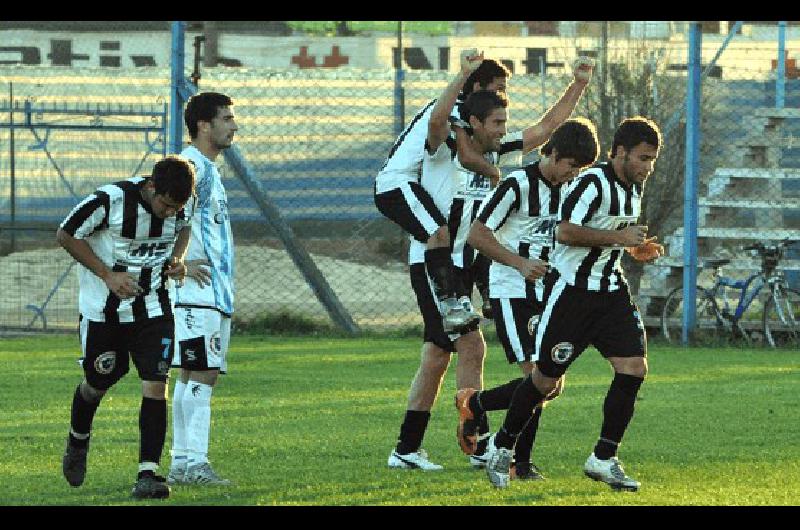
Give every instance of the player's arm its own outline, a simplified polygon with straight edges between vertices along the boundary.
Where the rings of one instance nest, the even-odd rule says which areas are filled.
[[[455,133],[458,159],[461,166],[468,170],[488,177],[491,181],[493,188],[497,185],[501,177],[500,170],[493,164],[486,160],[483,156],[474,146],[472,140],[467,132],[462,128],[453,124],[452,129]]]
[[[430,117],[428,128],[427,142],[430,153],[434,153],[447,138],[450,132],[450,116],[458,96],[470,74],[479,67],[483,60],[483,53],[478,54],[474,48],[461,52],[461,68],[456,77],[451,81],[437,100]]]
[[[579,57],[575,64],[573,72],[574,78],[560,98],[542,117],[539,122],[523,130],[523,150],[525,154],[545,143],[550,137],[556,128],[570,117],[582,95],[591,78],[594,64],[590,58]]]
[[[619,230],[610,230],[598,229],[562,220],[556,227],[556,238],[559,243],[575,246],[586,247],[634,247],[644,243],[647,235],[647,226],[639,225],[628,226]]]
[[[104,264],[85,240],[75,238],[63,228],[59,227],[56,236],[58,243],[77,261],[105,282],[109,290],[121,298],[129,298],[141,294],[141,287],[125,272],[114,272]]]
[[[172,254],[169,260],[168,266],[165,272],[166,275],[174,279],[181,285],[187,273],[187,266],[184,262],[185,257],[191,237],[191,225],[186,225],[178,233]]]
[[[543,276],[547,271],[547,263],[540,260],[534,260],[525,258],[512,252],[503,246],[496,238],[492,230],[477,218],[471,225],[468,237],[468,243],[480,252],[492,260],[514,268],[520,272],[527,280],[532,281]]]

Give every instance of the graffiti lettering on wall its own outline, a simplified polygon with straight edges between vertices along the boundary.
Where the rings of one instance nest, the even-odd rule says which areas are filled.
[[[95,63],[90,55],[85,53],[76,53],[73,49],[73,39],[50,39],[49,48],[45,55],[40,47],[32,46],[0,46],[0,65],[38,65],[47,64],[55,66],[82,66],[97,65],[105,67],[118,67],[122,66],[121,60],[123,56],[120,51],[121,45],[120,41],[99,41],[97,57],[99,62]],[[156,60],[154,55],[129,54],[124,56],[130,59],[133,66],[156,66]],[[48,61],[43,62],[43,54]]]
[[[133,67],[167,67],[170,63],[171,36],[167,31],[143,35],[139,33],[91,33],[41,32],[12,30],[0,32],[0,66],[7,65],[126,68]],[[399,57],[395,39],[358,37],[342,38],[267,37],[248,35],[221,35],[218,43],[217,62],[220,66],[268,67],[277,68],[332,68],[349,67],[369,69],[397,68]],[[476,45],[464,39],[442,37],[416,40],[403,47],[403,68],[407,70],[429,70],[450,71],[458,67],[458,54],[463,47]],[[532,47],[530,40],[507,39],[486,48],[488,56],[497,58],[515,73],[538,74],[551,68],[563,68],[563,62],[548,62],[548,44]],[[191,62],[196,52],[192,45],[195,36],[187,33],[185,52],[186,62]]]

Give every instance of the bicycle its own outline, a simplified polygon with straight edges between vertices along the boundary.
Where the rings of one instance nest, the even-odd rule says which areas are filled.
[[[772,347],[800,347],[800,291],[787,286],[783,274],[776,270],[786,248],[796,242],[787,239],[774,245],[758,243],[741,248],[761,258],[760,270],[743,280],[723,276],[722,267],[730,263],[731,259],[713,259],[705,261],[703,269],[713,269],[714,285],[708,289],[697,285],[696,304],[696,321],[698,329],[705,329],[714,339],[723,333],[744,337],[748,343],[754,339],[745,327],[754,328],[754,319],[744,321],[747,325],[743,325],[743,317],[763,288],[767,286],[766,296],[762,298],[761,330],[765,341]],[[683,286],[672,290],[666,298],[662,312],[661,324],[664,337],[670,343],[680,342],[682,336]],[[733,313],[725,288],[740,291],[737,304]]]

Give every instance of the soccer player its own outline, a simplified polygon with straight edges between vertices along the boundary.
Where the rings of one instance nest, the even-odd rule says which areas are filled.
[[[663,247],[647,236],[647,227],[638,224],[644,182],[652,172],[662,141],[659,127],[646,117],[635,117],[624,120],[616,130],[608,160],[580,173],[566,190],[560,211],[552,260],[553,268],[545,278],[545,306],[536,329],[534,370],[516,388],[502,428],[490,438],[486,453],[488,457],[486,472],[491,483],[498,487],[507,487],[514,445],[524,426],[531,419],[531,413],[553,389],[571,364],[589,345],[593,345],[610,363],[615,373],[603,406],[603,421],[598,441],[584,466],[584,473],[590,478],[608,483],[613,489],[637,491],[641,484],[626,475],[617,456],[617,451],[633,414],[637,393],[647,373],[645,329],[637,307],[631,298],[621,265],[621,254],[627,250],[636,260],[649,261],[663,255]]]
[[[448,227],[452,242],[451,259],[457,266],[455,274],[457,295],[467,297],[473,286],[471,261],[474,251],[466,242],[469,227],[491,185],[490,178],[464,168],[456,154],[458,144],[465,140],[472,143],[472,149],[494,167],[506,165],[545,142],[556,128],[569,117],[591,77],[593,66],[589,61],[581,60],[576,64],[573,81],[556,104],[535,124],[521,131],[506,135],[508,101],[504,94],[508,75],[494,75],[505,72],[495,60],[487,59],[475,72],[485,71],[485,81],[472,85],[471,89],[484,88],[471,93],[464,104],[463,123],[472,129],[472,135],[465,137],[458,131],[451,133],[441,121],[429,126],[420,184],[431,192],[437,209],[448,213]],[[440,470],[441,466],[430,461],[421,445],[440,386],[449,364],[451,352],[459,352],[456,378],[458,388],[482,388],[483,360],[487,348],[477,324],[449,334],[435,316],[437,309],[435,291],[425,265],[425,247],[417,240],[411,240],[409,255],[411,281],[424,321],[424,340],[420,365],[411,384],[406,411],[397,444],[388,461],[389,467]],[[489,433],[486,414],[465,423],[464,433],[469,436]],[[484,439],[470,457],[470,463],[477,468],[486,464],[483,454],[486,444]]]
[[[85,377],[76,389],[72,402],[70,428],[62,464],[63,473],[70,486],[77,487],[84,483],[92,421],[102,398],[108,390],[127,373],[131,357],[142,381],[142,399],[139,418],[140,446],[138,475],[131,494],[136,498],[166,498],[171,492],[163,477],[156,475],[166,434],[167,411],[166,400],[169,363],[174,342],[174,328],[170,277],[178,282],[183,281],[186,271],[183,260],[189,240],[192,207],[187,205],[194,192],[194,169],[188,161],[175,155],[155,163],[151,177],[136,177],[101,187],[78,204],[61,224],[56,239],[79,264],[79,285],[80,337],[83,355],[81,360]]]
[[[510,364],[517,364],[525,377],[532,372],[533,334],[542,309],[543,287],[540,277],[546,272],[547,263],[553,244],[553,235],[558,216],[562,185],[574,178],[581,169],[595,162],[599,149],[595,126],[586,119],[572,119],[559,126],[541,150],[541,159],[507,176],[485,201],[470,229],[468,243],[493,260],[490,268],[489,288],[497,335]],[[471,388],[459,390],[456,397],[456,405],[460,413],[458,431],[462,449],[467,455],[475,452],[477,440],[474,436],[463,436],[464,425],[467,420],[482,416],[486,411],[507,409],[516,386],[522,377],[498,388],[481,392]],[[517,479],[542,479],[541,474],[530,458],[541,413],[540,405],[526,425],[515,446],[514,472]],[[548,399],[556,397],[560,387]]]
[[[478,54],[476,50],[465,50],[461,55],[461,70],[446,88],[440,97],[431,101],[419,111],[395,142],[383,166],[376,177],[374,200],[377,208],[383,215],[397,224],[415,240],[425,245],[425,267],[433,283],[437,304],[437,310],[441,315],[444,329],[450,332],[467,327],[478,322],[480,317],[470,306],[457,299],[452,260],[450,256],[450,235],[447,229],[447,219],[434,203],[429,191],[420,184],[420,174],[430,121],[449,132],[449,123],[460,120],[455,104],[462,88],[482,83],[487,76],[492,79],[504,73],[483,68],[479,79],[474,75],[483,63],[483,54]],[[473,168],[473,161],[487,166],[480,156],[470,156],[469,145],[462,147],[461,163]]]
[[[187,258],[187,280],[176,292],[175,314],[177,346],[171,366],[180,367],[180,377],[175,384],[173,402],[173,433],[172,460],[167,482],[206,485],[229,485],[230,481],[217,475],[208,461],[212,392],[220,373],[226,373],[234,297],[234,247],[226,192],[215,160],[221,152],[231,146],[237,127],[230,97],[216,92],[204,92],[190,98],[185,109],[184,118],[192,143],[180,153],[193,163],[197,172],[197,206]]]

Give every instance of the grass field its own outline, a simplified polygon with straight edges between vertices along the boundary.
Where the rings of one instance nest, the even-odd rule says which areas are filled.
[[[644,484],[639,493],[619,493],[583,477],[581,469],[598,436],[603,401],[611,376],[608,365],[593,349],[586,352],[568,372],[566,393],[548,407],[543,416],[533,457],[548,478],[545,482],[513,483],[504,491],[493,489],[482,471],[473,471],[455,443],[454,363],[448,373],[423,445],[444,471],[431,473],[387,469],[386,460],[399,432],[408,386],[418,364],[419,340],[406,338],[335,339],[320,337],[266,337],[235,336],[227,374],[218,386],[213,397],[211,459],[220,474],[236,482],[230,489],[175,486],[169,500],[148,502],[161,505],[597,505],[798,505],[800,501],[800,351],[681,349],[650,345],[650,370],[620,454],[628,472]],[[61,458],[67,431],[72,393],[82,374],[76,362],[77,338],[69,334],[0,340],[0,457],[5,485],[0,492],[0,505],[140,505],[129,497],[138,458],[139,383],[134,371],[107,394],[95,419],[86,483],[71,489],[61,475]],[[517,376],[516,368],[507,365],[497,343],[490,342],[485,381],[488,387]],[[169,434],[161,466],[169,466]],[[502,422],[501,412],[490,416],[494,428]]]

